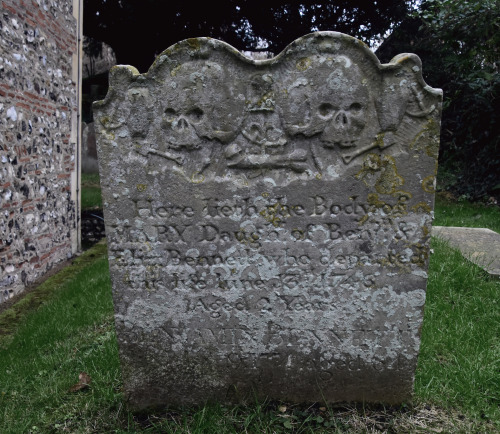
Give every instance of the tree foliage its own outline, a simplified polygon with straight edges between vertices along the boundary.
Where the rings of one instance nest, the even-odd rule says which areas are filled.
[[[414,52],[422,58],[426,80],[432,87],[441,87],[444,92],[444,109],[443,114],[440,157],[441,181],[448,181],[450,187],[472,199],[479,199],[487,194],[500,196],[500,97],[500,0],[474,0],[465,2],[453,0],[428,0],[423,2],[418,12],[408,17],[380,48],[377,53],[382,60],[388,61],[392,56],[401,52]]]
[[[440,159],[441,176],[437,179],[448,179],[457,192],[475,199],[490,193],[500,197],[500,119],[499,102],[500,0],[378,0],[371,2],[360,0],[311,1],[241,0],[218,0],[202,3],[143,0],[84,0],[84,33],[94,39],[108,43],[115,51],[119,63],[135,65],[142,73],[148,69],[157,54],[176,42],[190,37],[209,36],[223,40],[241,50],[263,50],[278,53],[293,40],[312,31],[332,30],[350,34],[370,44],[383,38],[389,30],[395,30],[376,53],[385,63],[398,53],[414,52],[422,58],[425,79],[431,86],[442,88],[445,96],[442,127]]]
[[[349,34],[367,42],[379,37],[403,19],[412,8],[416,0],[379,0],[372,2],[361,0],[310,1],[244,0],[215,0],[207,2],[138,0],[84,0],[84,34],[107,43],[114,49],[119,63],[132,64],[143,72],[151,65],[156,55],[176,42],[191,37],[208,36],[218,38],[242,50],[264,50],[279,53],[288,43],[305,34],[319,30],[333,30]]]

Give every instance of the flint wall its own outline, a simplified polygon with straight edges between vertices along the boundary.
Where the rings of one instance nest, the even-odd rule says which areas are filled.
[[[37,280],[57,263],[72,256],[78,249],[79,198],[79,153],[78,126],[80,75],[79,51],[81,26],[79,20],[81,5],[78,0],[1,0],[0,17],[0,303],[23,291],[27,285]]]

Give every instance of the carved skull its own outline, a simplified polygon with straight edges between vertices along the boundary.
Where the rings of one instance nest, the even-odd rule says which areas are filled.
[[[178,150],[188,150],[199,149],[202,145],[203,139],[211,140],[216,139],[223,143],[230,141],[236,134],[241,122],[243,109],[243,103],[231,97],[230,90],[225,81],[225,75],[220,65],[213,62],[195,61],[183,64],[171,71],[172,80],[168,80],[166,84],[163,114],[161,127],[167,132],[167,140],[171,149]]]
[[[185,150],[200,149],[202,141],[195,128],[202,120],[204,116],[203,110],[196,106],[191,106],[187,101],[183,104],[179,104],[176,108],[168,107],[165,111],[162,124],[163,128],[168,131],[167,141],[172,149],[179,150],[183,149]]]
[[[317,64],[303,73],[288,89],[288,100],[284,105],[283,114],[285,126],[288,132],[293,135],[302,134],[309,137],[318,134],[325,147],[336,147],[346,148],[355,146],[361,134],[365,127],[368,114],[373,105],[370,98],[368,90],[362,82],[362,75],[358,66],[345,56],[341,56]]]

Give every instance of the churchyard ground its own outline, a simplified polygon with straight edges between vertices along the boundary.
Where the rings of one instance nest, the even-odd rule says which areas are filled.
[[[285,402],[254,402],[230,407],[214,404],[205,406],[139,414],[129,412],[123,400],[105,243],[101,243],[86,251],[61,273],[47,280],[15,305],[0,314],[0,327],[4,332],[0,338],[0,431],[5,433],[30,432],[269,432],[496,432],[500,430],[500,368],[499,318],[500,282],[489,278],[484,271],[465,260],[459,252],[449,248],[444,242],[433,239],[421,348],[415,383],[415,398],[399,407],[345,404],[327,405],[320,402],[305,406],[291,405]],[[498,231],[500,209],[464,203],[451,203],[438,199],[435,224],[471,226],[477,224]],[[89,376],[90,380],[78,376],[83,372]]]

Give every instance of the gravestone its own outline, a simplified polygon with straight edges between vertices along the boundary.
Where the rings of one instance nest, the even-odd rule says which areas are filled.
[[[130,66],[115,66],[110,73],[110,88],[105,100],[94,105],[116,324],[126,394],[133,409],[164,405],[201,404],[208,400],[234,402],[257,397],[299,402],[367,401],[399,403],[411,396],[419,346],[427,277],[442,94],[423,83],[420,58],[411,54],[399,55],[383,66],[363,42],[338,32],[320,32],[300,38],[273,59],[253,62],[223,42],[204,38],[184,40],[163,52],[145,75]]]

